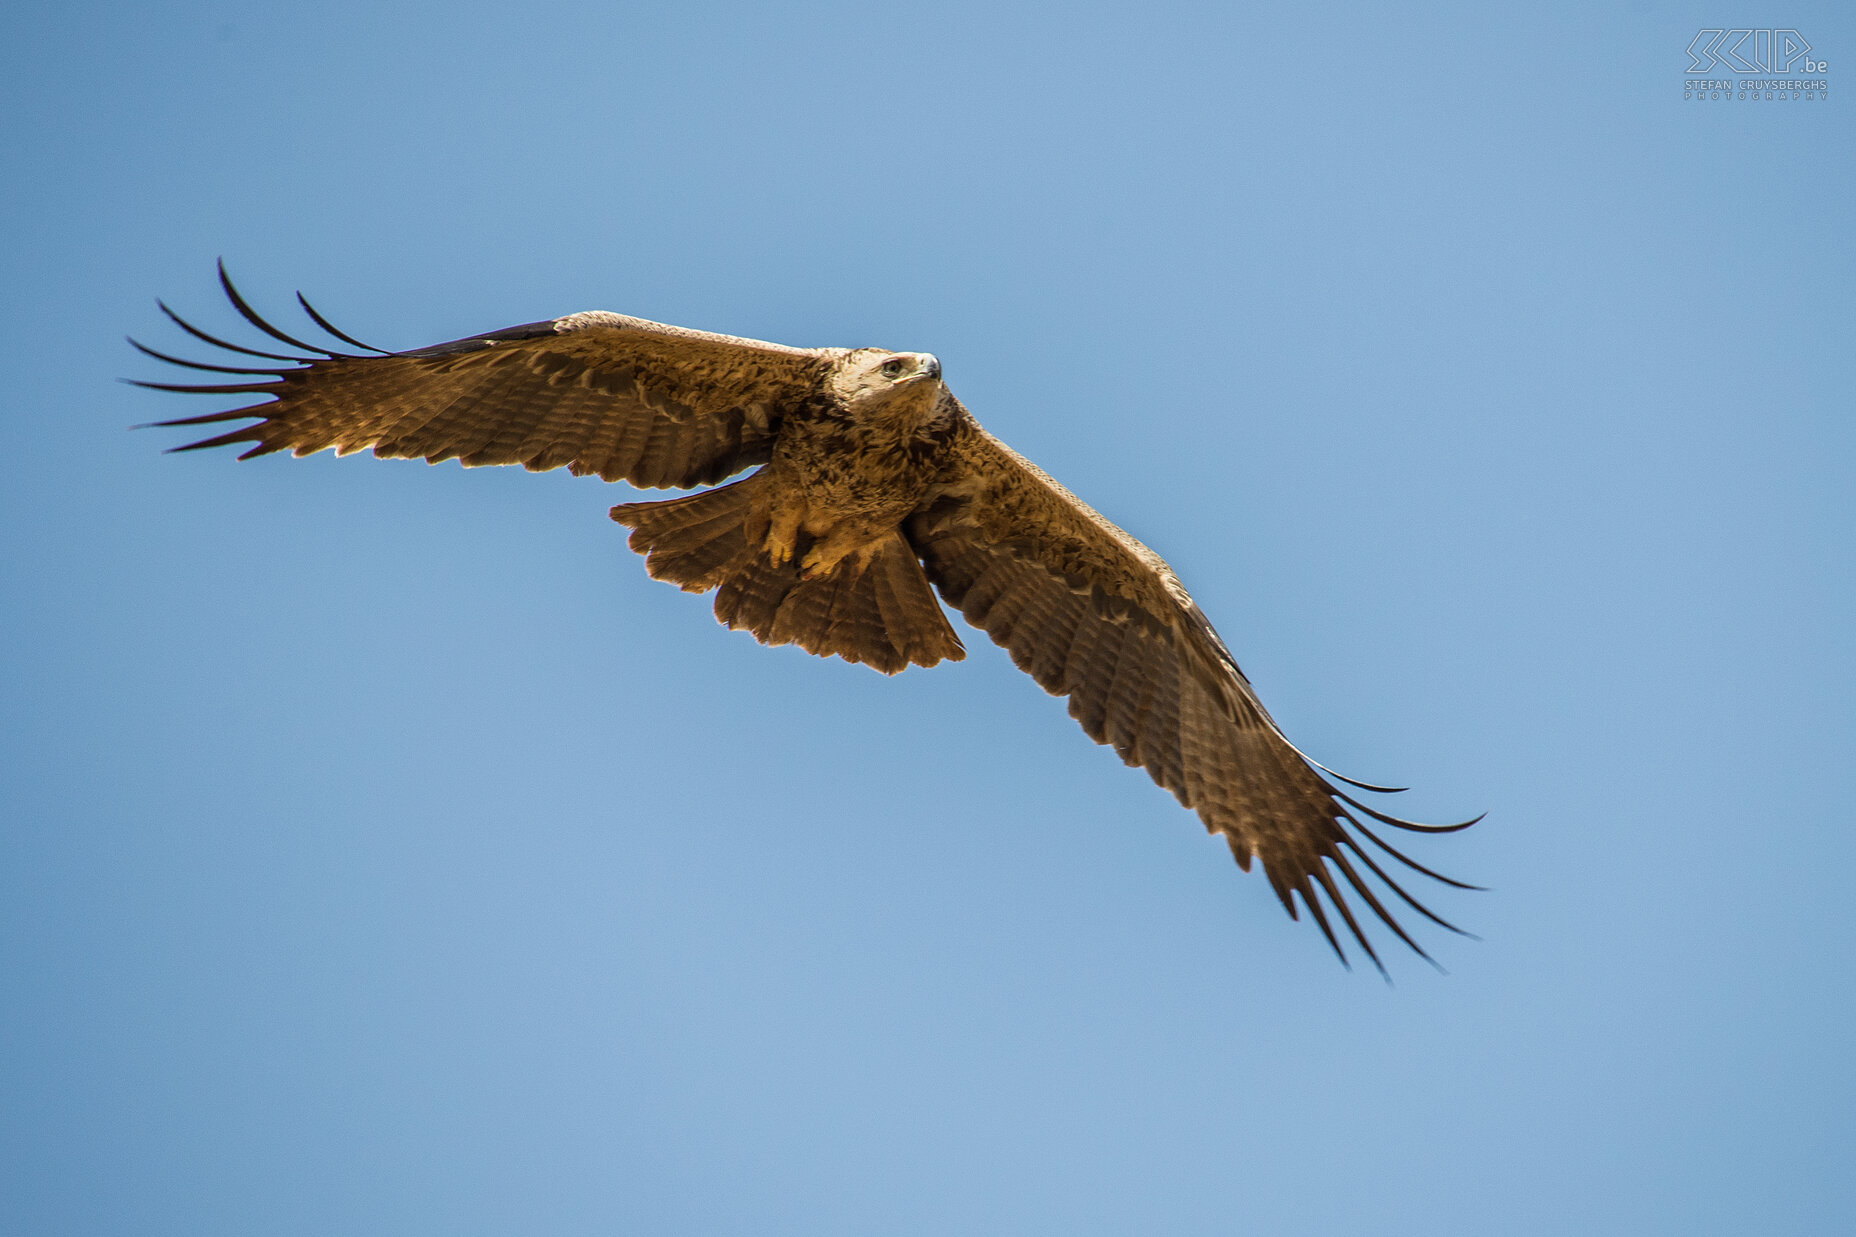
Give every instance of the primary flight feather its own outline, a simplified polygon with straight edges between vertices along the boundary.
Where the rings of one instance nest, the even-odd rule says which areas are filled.
[[[933,589],[1049,692],[1069,697],[1069,710],[1090,737],[1146,771],[1226,842],[1243,870],[1256,860],[1291,917],[1304,905],[1335,952],[1347,961],[1330,909],[1374,964],[1384,969],[1349,899],[1356,898],[1401,941],[1429,960],[1366,877],[1430,921],[1458,932],[1404,890],[1361,840],[1410,869],[1456,888],[1473,888],[1420,865],[1383,841],[1360,817],[1414,832],[1450,832],[1473,823],[1427,826],[1378,812],[1327,780],[1384,793],[1313,764],[1284,738],[1213,628],[1164,561],[982,429],[944,384],[935,356],[870,348],[800,349],[593,311],[399,353],[362,345],[297,297],[308,317],[354,353],[306,343],[267,323],[238,293],[221,267],[220,283],[236,311],[271,339],[308,357],[221,341],[160,307],[194,338],[250,361],[216,366],[134,346],[164,362],[244,378],[238,382],[137,385],[195,394],[264,396],[264,401],[159,425],[254,422],[176,450],[248,445],[242,456],[370,449],[378,456],[569,470],[652,489],[709,486],[751,467],[748,477],[684,498],[613,506],[651,575],[696,593],[714,589],[717,619],[768,644],[790,643],[890,673],[965,656]]]

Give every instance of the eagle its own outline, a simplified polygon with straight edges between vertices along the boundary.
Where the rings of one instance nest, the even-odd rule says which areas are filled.
[[[651,576],[696,593],[713,591],[716,619],[769,645],[789,644],[888,673],[964,658],[964,647],[935,594],[993,640],[1048,693],[1062,696],[1087,735],[1145,771],[1226,843],[1243,871],[1256,862],[1293,920],[1304,907],[1342,963],[1351,967],[1344,936],[1387,974],[1354,906],[1361,902],[1400,942],[1437,965],[1388,907],[1380,889],[1437,926],[1468,936],[1408,893],[1369,849],[1448,887],[1479,888],[1431,870],[1386,842],[1367,822],[1422,833],[1456,832],[1482,818],[1441,826],[1397,818],[1359,800],[1348,789],[1390,794],[1402,790],[1349,779],[1302,755],[1271,718],[1225,644],[1166,562],[981,427],[946,385],[935,355],[875,348],[801,348],[683,328],[609,312],[582,312],[407,351],[377,349],[338,329],[298,293],[300,309],[342,349],[301,341],[257,314],[219,264],[219,285],[235,310],[258,332],[295,352],[265,351],[214,337],[157,302],[170,321],[233,365],[188,360],[128,341],[151,358],[238,381],[134,384],[189,395],[263,397],[258,403],[155,423],[162,427],[253,422],[171,450],[247,446],[239,457],[371,449],[376,456],[569,471],[645,489],[712,487],[674,500],[620,503],[610,509]]]

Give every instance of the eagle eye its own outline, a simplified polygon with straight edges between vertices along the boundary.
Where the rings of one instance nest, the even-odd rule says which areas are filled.
[[[901,358],[891,358],[883,363],[880,367],[880,371],[886,376],[893,378],[903,373],[906,366],[905,361]]]

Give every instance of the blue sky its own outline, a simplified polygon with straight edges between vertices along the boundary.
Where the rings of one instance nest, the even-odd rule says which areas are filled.
[[[9,342],[0,567],[0,1127],[0,1231],[28,1233],[1824,1233],[1856,1225],[1849,766],[1856,537],[1852,127],[1841,91],[1856,27],[1844,5],[1732,8],[1643,2],[1515,13],[1484,6],[1103,9],[444,5],[18,7],[0,44],[0,326]],[[295,288],[361,339],[402,348],[593,307],[791,343],[930,349],[977,418],[1174,563],[1293,739],[1342,772],[1406,785],[1413,814],[1490,818],[1419,857],[1492,889],[1432,899],[1484,940],[1422,936],[1450,974],[1392,955],[1395,986],[1343,968],[1167,796],[1113,758],[976,632],[966,662],[891,679],[721,630],[701,600],[649,580],[604,510],[627,492],[589,479],[394,461],[160,455],[178,436],[126,426],[201,409],[113,379],[163,376],[120,337],[185,351],[154,297],[226,334],[241,330],[211,282],[220,254],[259,307],[286,316]],[[1827,101],[1683,101],[1685,49],[1703,26],[1795,28],[1829,64]]]

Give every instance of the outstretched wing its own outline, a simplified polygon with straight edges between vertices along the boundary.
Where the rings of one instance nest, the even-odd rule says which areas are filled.
[[[269,396],[270,401],[157,424],[192,425],[256,418],[256,423],[179,449],[254,444],[240,458],[288,449],[299,456],[333,447],[339,455],[369,447],[381,457],[457,459],[466,466],[519,463],[535,472],[560,467],[638,486],[686,488],[714,482],[769,459],[782,415],[813,393],[837,350],[807,350],[679,328],[609,313],[582,313],[401,353],[370,348],[336,329],[298,295],[306,314],[336,339],[373,355],[335,351],[295,339],[258,316],[235,289],[220,266],[221,287],[240,314],[274,340],[315,355],[299,356],[256,350],[212,337],[160,307],[194,338],[243,357],[287,363],[284,368],[207,364],[174,357],[129,341],[156,359],[200,370],[249,376],[251,380],[219,384],[137,383],[147,387],[196,394]]]
[[[1412,870],[1459,888],[1474,888],[1429,870],[1385,843],[1362,822],[1361,816],[1403,829],[1444,833],[1469,825],[1425,826],[1380,813],[1339,789],[1287,741],[1263,707],[1221,640],[1165,562],[964,416],[953,445],[954,465],[909,521],[908,533],[937,589],[1050,693],[1070,696],[1069,711],[1094,741],[1108,744],[1199,814],[1209,831],[1222,834],[1243,870],[1256,858],[1291,917],[1298,918],[1298,896],[1343,962],[1348,961],[1319,891],[1376,967],[1385,970],[1348,902],[1349,891],[1414,951],[1431,960],[1394,917],[1364,874],[1369,872],[1419,915],[1459,932],[1407,893],[1361,843],[1363,837]],[[1370,791],[1382,789],[1333,775],[1339,781]]]

